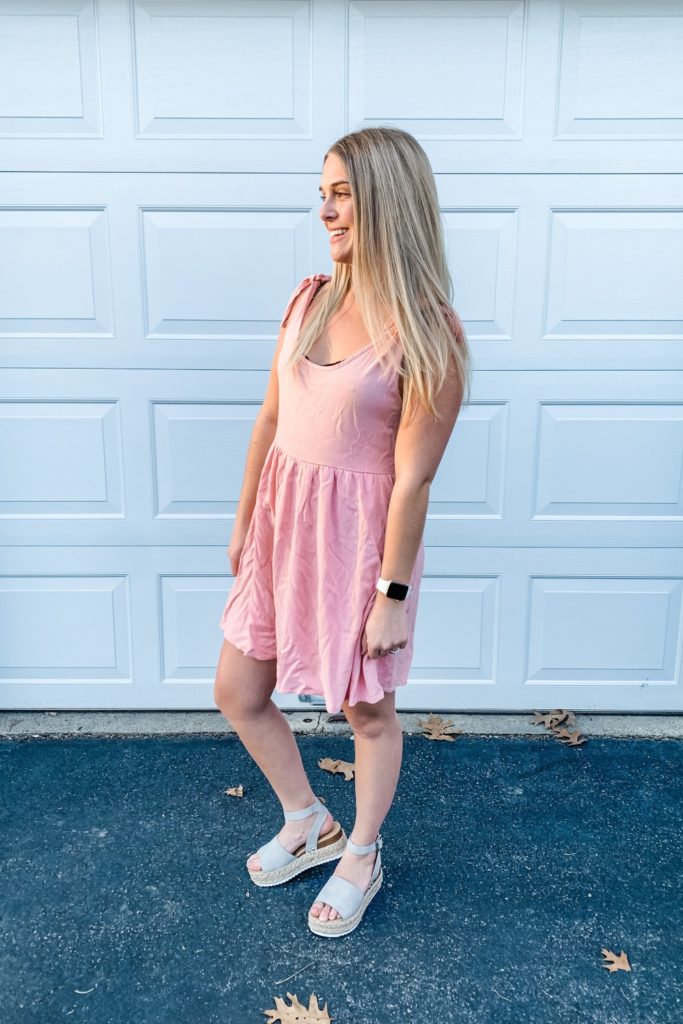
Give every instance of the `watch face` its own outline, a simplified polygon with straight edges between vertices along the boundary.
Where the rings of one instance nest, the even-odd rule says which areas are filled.
[[[387,589],[387,597],[398,600],[403,600],[407,597],[409,586],[401,583],[395,581],[391,581]]]

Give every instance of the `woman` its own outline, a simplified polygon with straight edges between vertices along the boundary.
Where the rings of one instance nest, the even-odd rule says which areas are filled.
[[[338,936],[354,930],[382,883],[380,828],[393,800],[402,760],[402,731],[395,707],[395,689],[407,682],[424,556],[422,537],[431,485],[469,386],[470,354],[461,321],[449,303],[451,289],[434,177],[426,155],[412,135],[392,127],[369,127],[343,136],[326,152],[320,185],[322,221],[328,231],[333,275],[316,274],[299,283],[285,310],[264,402],[253,429],[239,505],[228,553],[236,578],[219,624],[225,636],[216,675],[214,699],[276,792],[286,819],[281,831],[247,860],[249,875],[258,886],[277,885],[318,864],[340,860],[309,911],[308,924],[315,935]],[[330,714],[343,709],[355,736],[356,819],[350,838],[312,791],[290,726],[270,696],[277,692],[323,694]]]

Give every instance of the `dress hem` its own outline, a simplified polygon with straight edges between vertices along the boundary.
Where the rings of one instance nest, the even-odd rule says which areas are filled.
[[[223,632],[224,639],[230,643],[244,655],[259,661],[277,660],[277,653],[264,655],[256,653],[256,649],[247,647],[241,646],[225,632]]]
[[[349,701],[349,707],[354,707],[360,703],[375,704],[380,702],[388,694],[394,693],[399,686],[406,685],[408,680],[397,684],[392,688],[385,689],[381,695],[371,699],[366,699],[360,698],[355,701]],[[319,691],[315,691],[308,689],[280,689],[276,684],[275,691],[282,695],[308,695],[321,697],[325,698],[325,694]],[[343,700],[338,707],[329,707],[326,701],[325,710],[327,714],[337,714],[343,711],[343,703],[349,698],[346,694]]]

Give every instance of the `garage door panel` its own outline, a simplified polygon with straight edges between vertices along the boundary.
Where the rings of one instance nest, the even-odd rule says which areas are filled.
[[[361,124],[394,123],[415,132],[436,171],[456,307],[463,318],[474,357],[471,403],[462,410],[432,488],[424,536],[426,556],[410,685],[397,693],[399,706],[494,710],[571,706],[579,710],[680,710],[681,584],[683,577],[683,182],[683,95],[678,67],[683,18],[682,0],[310,0],[0,0],[0,124],[4,169],[0,210],[0,520],[0,624],[9,623],[9,642],[0,644],[0,703],[2,707],[212,708],[212,684],[221,640],[216,625],[233,581],[226,558],[253,422],[261,407],[284,306],[303,276],[329,270],[329,243],[318,217],[319,164],[330,141]],[[301,707],[296,697],[277,695],[281,707]]]
[[[314,197],[320,177],[316,174],[286,177],[277,186],[273,176],[12,175],[4,190],[5,208],[0,211],[0,238],[9,269],[0,288],[6,365],[156,366],[269,368],[283,307],[300,278],[329,262]],[[679,283],[683,272],[683,180],[648,176],[494,176],[443,176],[438,180],[455,295],[475,351],[476,369],[683,369],[683,313]],[[79,342],[78,334],[104,338],[97,345]],[[92,253],[91,281],[83,262],[88,251]]]
[[[122,442],[122,403],[106,400],[94,401],[73,395],[68,399],[64,394],[65,376],[61,382],[61,393],[53,399],[21,397],[18,391],[18,376],[11,377],[12,399],[0,404],[0,443],[2,470],[0,476],[0,515],[5,517],[8,531],[3,537],[24,543],[29,537],[38,544],[44,535],[46,520],[55,528],[59,520],[76,519],[89,522],[105,540],[104,519],[126,521],[125,493],[123,477],[124,453]],[[21,528],[14,530],[21,523],[26,526],[26,532]]]
[[[96,4],[85,0],[25,0],[21,2],[0,2],[0,136],[40,139],[75,138],[101,138],[103,133],[101,113],[100,68],[97,34]]]
[[[0,281],[0,337],[31,336],[56,340],[81,335],[103,338],[113,338],[114,316],[111,282],[111,256],[107,209],[103,206],[95,209],[34,209],[18,207],[0,210],[0,244],[4,256]]]
[[[520,558],[519,549],[469,548],[427,551],[410,686],[397,694],[399,707],[485,710],[572,707],[578,710],[682,710],[680,678],[682,559],[680,549],[639,550],[533,549]],[[0,657],[0,707],[208,708],[218,652],[215,625],[232,582],[216,561],[215,548],[167,548],[148,547],[5,550],[1,553],[0,607],[13,632]],[[276,695],[279,706],[297,706],[293,702]]]
[[[557,138],[680,139],[683,135],[683,79],[680,73],[680,56],[683,51],[683,10],[676,0],[654,1],[644,4],[630,0],[566,0],[563,9],[557,119]]]
[[[447,3],[413,0],[388,3],[383,0],[353,0],[349,5],[349,118],[358,128],[384,119],[428,140],[462,137],[500,139],[520,136],[525,4],[516,0],[471,0],[467,2]],[[398,78],[393,72],[397,60],[401,62],[402,74]]]
[[[529,708],[568,707],[585,710],[674,710],[683,707],[679,660],[681,650],[683,558],[679,547],[654,551],[633,549],[540,548],[525,550],[465,547],[440,550],[428,548],[421,592],[411,679],[412,692],[401,695],[403,707],[493,710],[500,707],[499,694],[506,693],[506,707]]]
[[[0,0],[0,72],[4,104],[0,104],[0,137],[5,137],[3,165],[14,170],[43,170],[46,165],[69,171],[99,170],[214,171],[217,166],[248,172],[273,170],[273,144],[277,144],[279,170],[305,172],[318,165],[323,147],[346,130],[344,82],[346,72],[345,3],[299,0],[119,0]],[[68,139],[68,145],[54,148],[55,138]]]
[[[244,464],[254,420],[262,404],[267,374],[207,371],[187,375],[181,371],[149,372],[80,370],[54,371],[3,371],[2,392],[11,396],[0,404],[0,514],[3,518],[3,542],[14,545],[56,543],[67,545],[186,544],[227,544],[240,493]]]

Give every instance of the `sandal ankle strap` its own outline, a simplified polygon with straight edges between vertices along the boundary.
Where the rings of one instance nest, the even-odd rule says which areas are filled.
[[[350,837],[347,840],[346,848],[356,854],[361,855],[373,852],[382,848],[383,842],[381,835],[379,832],[377,838],[374,842],[364,845],[355,844]]]
[[[300,820],[310,816],[312,814],[319,808],[320,802],[316,797],[314,803],[305,808],[297,810],[283,812],[286,820]]]
[[[291,811],[284,811],[285,820],[299,820],[310,816],[315,813],[316,816],[310,829],[306,841],[306,852],[311,852],[317,849],[319,838],[323,823],[328,812],[326,807],[317,796],[315,801],[307,807],[302,809]]]

